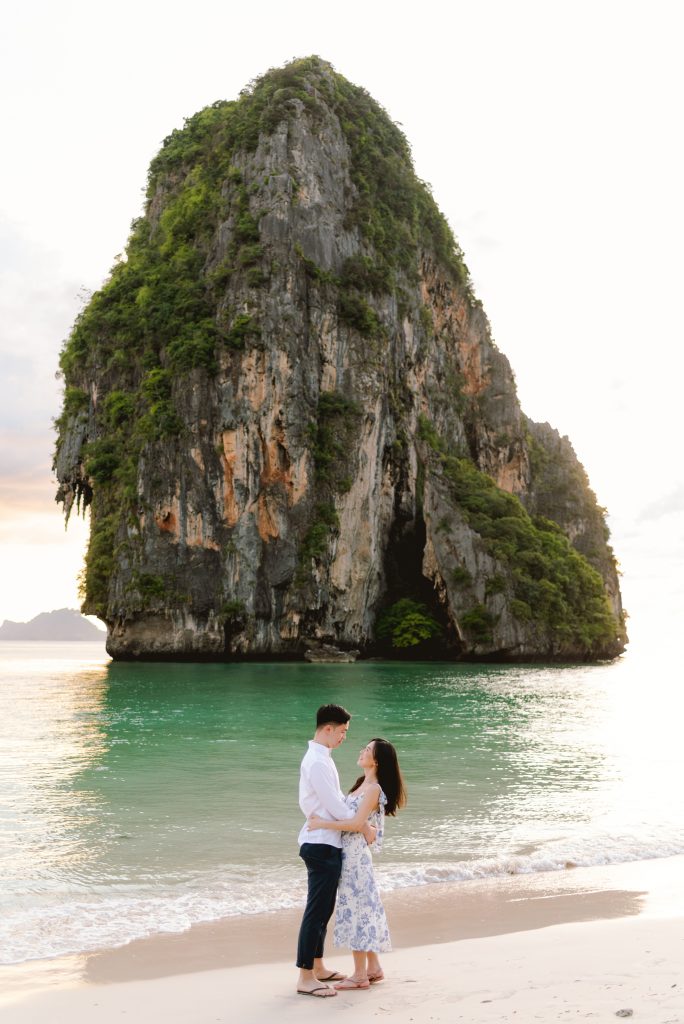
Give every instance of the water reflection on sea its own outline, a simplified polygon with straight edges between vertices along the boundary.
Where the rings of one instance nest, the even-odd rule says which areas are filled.
[[[407,809],[389,824],[387,843],[377,867],[384,887],[640,859],[684,852],[680,783],[684,759],[679,738],[682,700],[669,666],[629,655],[612,665],[564,667],[362,662],[354,665],[262,664],[112,664],[99,644],[1,644],[0,651],[0,869],[4,882],[0,899],[0,961],[8,962],[118,944],[140,935],[184,929],[194,922],[299,903],[303,880],[296,856],[298,767],[318,704],[336,700],[354,713],[347,743],[335,754],[344,786],[354,781],[357,751],[371,736],[384,735],[397,745],[411,796]]]

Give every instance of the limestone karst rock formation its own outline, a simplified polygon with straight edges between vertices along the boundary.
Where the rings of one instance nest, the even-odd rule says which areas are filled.
[[[522,415],[509,363],[491,339],[487,317],[473,293],[463,256],[428,189],[414,174],[407,142],[399,129],[365,91],[349,83],[318,57],[268,72],[233,102],[220,102],[197,113],[167,139],[151,166],[145,213],[134,224],[125,256],[79,317],[60,357],[66,392],[55,457],[59,502],[91,509],[91,534],[84,575],[84,609],[107,623],[109,652],[116,657],[320,657],[399,650],[440,657],[585,659],[614,656],[624,649],[625,635],[616,568],[602,511],[566,438]]]

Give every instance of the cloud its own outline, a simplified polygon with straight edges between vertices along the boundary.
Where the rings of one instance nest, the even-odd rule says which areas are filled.
[[[11,424],[9,429],[0,427],[0,481],[10,477],[44,477],[50,474],[55,437],[50,424],[38,424],[38,429],[31,429],[28,423],[17,426]]]
[[[494,249],[499,247],[501,242],[489,225],[490,218],[485,210],[477,210],[464,217],[456,217],[452,218],[454,233],[467,254],[474,249]]]
[[[0,621],[5,618],[24,621],[43,611],[61,607],[76,607],[79,603],[77,580],[87,539],[88,523],[80,519],[72,522],[66,535],[58,517],[35,516],[26,518],[20,528],[14,528],[6,534],[0,529],[0,563],[3,567],[4,586],[0,587]]]
[[[57,486],[49,476],[35,478],[23,477],[0,479],[0,531],[7,528],[7,524],[12,523],[20,526],[27,517],[38,514],[54,517],[58,522],[61,518],[61,506],[56,503],[55,498]]]
[[[656,521],[675,513],[680,513],[684,512],[684,481],[682,481],[668,494],[654,500],[644,507],[639,514],[636,521],[642,522]]]
[[[2,390],[0,409],[0,517],[6,537],[9,523],[14,524],[23,537],[26,532],[23,525],[29,517],[40,513],[59,524],[59,512],[54,503],[55,486],[51,468],[54,439],[52,420],[59,412],[61,385],[56,378],[59,350],[81,303],[76,283],[65,278],[56,254],[32,241],[19,227],[4,219],[0,219],[0,383]],[[34,529],[32,534],[40,543],[41,529]]]
[[[16,510],[14,514],[0,516],[0,544],[37,545],[69,543],[73,535],[80,535],[83,531],[83,517],[74,515],[67,530],[63,517],[57,505],[46,502],[42,503],[36,502],[33,506],[24,506]]]
[[[0,524],[6,524],[10,521],[21,524],[26,517],[39,513],[55,516],[59,520],[59,511],[54,500],[57,487],[52,471],[52,451],[54,440],[47,430],[35,433],[23,433],[18,429],[0,432]]]
[[[29,397],[34,389],[30,386],[37,379],[53,382],[60,348],[82,303],[79,283],[64,271],[58,255],[46,247],[30,239],[21,229],[4,218],[0,218],[0,352],[8,368],[21,375],[26,386],[23,393]]]

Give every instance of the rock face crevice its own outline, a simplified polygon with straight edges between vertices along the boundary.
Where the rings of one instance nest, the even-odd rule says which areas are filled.
[[[624,649],[625,635],[616,567],[601,510],[568,441],[522,415],[509,363],[492,340],[486,315],[472,293],[462,255],[425,187],[414,176],[405,139],[377,104],[316,57],[267,74],[237,101],[206,108],[170,137],[152,165],[146,215],[135,225],[126,257],[76,323],[62,355],[65,395],[55,460],[60,502],[90,507],[91,539],[85,570],[84,608],[107,622],[109,652],[116,658],[205,658],[322,657],[321,651],[377,653],[376,621],[386,606],[407,597],[425,607],[440,627],[440,639],[416,650],[452,658],[610,658]]]

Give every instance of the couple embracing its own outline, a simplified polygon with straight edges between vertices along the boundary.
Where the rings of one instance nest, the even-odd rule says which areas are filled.
[[[300,929],[296,964],[300,971],[297,992],[319,998],[335,997],[338,989],[365,989],[384,978],[378,955],[391,949],[386,918],[374,878],[371,850],[381,850],[385,815],[393,815],[407,800],[395,749],[388,741],[376,737],[363,747],[357,762],[362,771],[346,797],[341,792],[337,770],[330,753],[346,739],[351,715],[341,705],[329,704],[318,709],[315,735],[301,764],[299,794],[299,805],[307,820],[299,835],[300,855],[306,865],[308,876],[307,902]],[[352,949],[355,971],[347,977],[326,967],[323,959],[326,928],[338,901],[334,933],[334,944]]]

